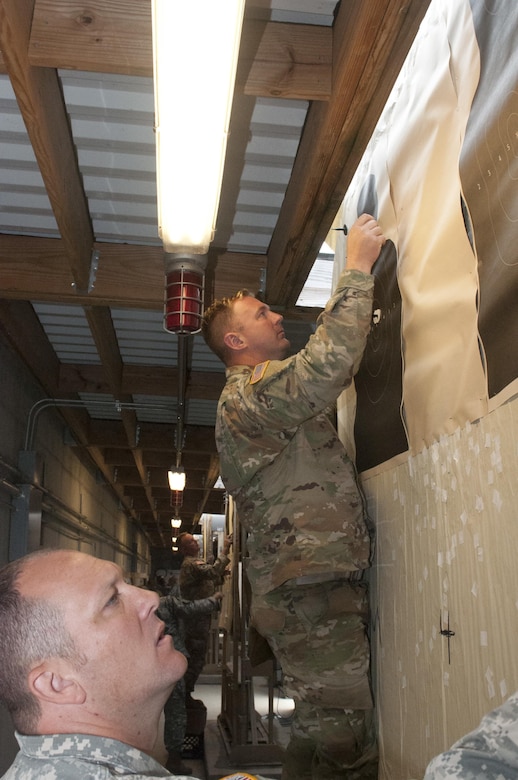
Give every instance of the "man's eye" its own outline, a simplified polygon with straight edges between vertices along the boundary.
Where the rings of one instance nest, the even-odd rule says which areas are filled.
[[[119,600],[119,593],[115,592],[106,603],[106,606],[114,606]]]

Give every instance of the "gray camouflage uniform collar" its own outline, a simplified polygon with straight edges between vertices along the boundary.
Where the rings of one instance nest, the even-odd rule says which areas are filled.
[[[165,777],[169,777],[170,773],[154,759],[138,749],[117,740],[97,736],[78,734],[62,734],[30,736],[16,733],[16,737],[24,755],[38,759],[67,758],[90,762],[94,764],[113,767],[115,774],[132,774]]]

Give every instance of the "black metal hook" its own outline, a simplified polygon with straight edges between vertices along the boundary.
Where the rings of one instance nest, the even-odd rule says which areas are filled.
[[[448,663],[451,664],[450,645],[450,641],[453,636],[455,636],[455,632],[450,630],[449,612],[448,615],[448,619],[447,628],[443,630],[442,623],[442,613],[440,613],[440,634],[447,637],[448,641]]]

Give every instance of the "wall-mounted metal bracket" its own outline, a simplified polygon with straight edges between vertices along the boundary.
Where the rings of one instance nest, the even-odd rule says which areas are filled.
[[[94,289],[98,267],[99,267],[100,251],[95,249],[92,250],[91,259],[90,270],[88,288],[88,294]]]

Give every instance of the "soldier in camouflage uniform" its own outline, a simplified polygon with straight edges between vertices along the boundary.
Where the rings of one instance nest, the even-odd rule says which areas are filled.
[[[165,622],[166,632],[172,636],[175,648],[188,657],[185,640],[184,618],[203,618],[219,608],[222,596],[219,592],[208,598],[191,601],[182,599],[179,594],[178,585],[168,596],[161,597],[157,615]],[[182,763],[182,751],[186,730],[187,723],[185,678],[183,676],[176,684],[164,707],[165,722],[164,727],[164,741],[169,757],[166,767],[171,771],[178,773],[189,774],[191,769]]]
[[[451,749],[433,759],[426,770],[425,780],[516,780],[518,776],[518,692],[516,692],[501,706],[484,716],[478,728],[455,743]]]
[[[184,556],[179,576],[179,585],[182,598],[186,600],[204,599],[212,596],[222,585],[225,570],[230,560],[228,556],[231,543],[229,536],[225,538],[221,554],[212,565],[199,558],[199,544],[192,534],[182,533],[178,538],[179,551]],[[207,613],[205,616],[195,615],[188,615],[184,616],[185,639],[188,661],[188,668],[185,676],[186,702],[188,707],[203,706],[201,701],[192,698],[192,694],[199,676],[205,664],[211,621],[211,616]]]
[[[12,717],[21,750],[1,780],[111,780],[116,777],[126,780],[149,780],[173,776],[149,754],[155,747],[161,711],[174,684],[185,672],[186,660],[164,633],[164,623],[157,618],[158,594],[126,584],[118,565],[82,553],[66,550],[43,550],[12,562],[0,570],[0,696]],[[268,780],[238,772],[221,780]],[[178,780],[189,780],[187,776],[176,776]]]
[[[372,317],[373,278],[370,273],[385,238],[374,218],[363,214],[351,229],[348,241],[348,264],[305,349],[286,359],[289,344],[282,326],[282,317],[246,292],[213,304],[204,316],[203,333],[208,344],[225,363],[227,381],[218,406],[216,438],[224,484],[235,500],[239,516],[248,533],[247,571],[252,591],[251,619],[256,629],[268,640],[282,668],[285,691],[295,699],[294,725],[283,768],[282,780],[362,780],[377,778],[377,752],[369,675],[369,648],[366,633],[369,603],[365,584],[358,581],[371,560],[370,537],[355,472],[330,419],[330,407],[352,380],[361,360]]]

